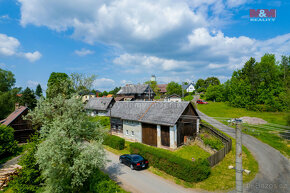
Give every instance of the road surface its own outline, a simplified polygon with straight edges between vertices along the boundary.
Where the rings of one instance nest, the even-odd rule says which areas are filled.
[[[242,138],[242,142],[251,152],[257,161],[259,165],[259,171],[254,180],[253,180],[248,184],[244,185],[244,192],[255,193],[277,193],[290,192],[290,169],[289,160],[285,157],[277,150],[253,137],[245,134],[243,134]],[[197,110],[200,117],[204,120],[217,128],[235,138],[235,130],[232,128],[227,126]]]
[[[115,181],[122,187],[126,190],[135,193],[184,193],[205,192],[205,191],[193,189],[187,189],[172,182],[156,175],[146,170],[137,171],[135,170],[131,170],[129,167],[119,163],[119,156],[116,155],[110,152],[106,151],[107,157],[108,160],[112,160],[106,165],[105,172],[109,174],[111,178]]]

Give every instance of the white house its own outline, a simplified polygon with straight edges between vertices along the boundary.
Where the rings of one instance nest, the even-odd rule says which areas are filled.
[[[195,86],[193,82],[187,85],[183,85],[183,89],[187,91],[188,92],[194,92],[195,90]]]

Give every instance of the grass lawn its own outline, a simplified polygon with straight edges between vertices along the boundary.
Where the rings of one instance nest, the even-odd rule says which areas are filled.
[[[188,146],[184,146],[173,152],[176,155],[185,159],[192,160],[193,157],[196,161],[199,158],[207,158],[211,155],[209,153],[203,150],[203,149],[196,145],[186,145]]]
[[[213,117],[214,117],[237,118],[245,116],[262,118],[263,119],[270,123],[272,123],[282,125],[287,125],[286,119],[287,113],[285,112],[263,112],[249,111],[243,108],[238,108],[232,107],[223,102],[208,102],[210,103],[205,105],[203,104],[198,104],[197,107],[198,109],[207,115]]]
[[[246,116],[254,117],[258,117],[263,119],[270,123],[282,125],[286,125],[286,120],[287,112],[261,112],[249,111],[245,109],[241,108],[237,108],[231,107],[225,103],[221,102],[209,102],[209,105],[198,105],[198,109],[209,116],[213,117],[217,117],[234,118]],[[253,136],[265,143],[280,151],[284,155],[289,158],[290,154],[290,144],[289,140],[282,138],[279,134],[279,132],[274,132],[271,130],[280,129],[284,129],[286,128],[270,125],[268,124],[255,126],[253,125],[243,124],[243,132]],[[218,118],[216,119],[222,122],[222,123],[227,124],[225,120],[221,120]]]

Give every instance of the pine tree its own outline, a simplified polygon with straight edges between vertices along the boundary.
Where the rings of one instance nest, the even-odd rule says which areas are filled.
[[[42,95],[42,89],[40,84],[38,84],[36,88],[35,94],[37,95],[35,96],[41,97]]]

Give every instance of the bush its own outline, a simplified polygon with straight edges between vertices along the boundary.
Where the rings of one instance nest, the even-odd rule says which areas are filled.
[[[119,150],[123,150],[125,146],[125,141],[124,139],[114,135],[108,135],[104,137],[104,139],[103,144],[106,145],[107,145],[115,149]]]
[[[13,128],[2,125],[0,125],[0,159],[12,154],[14,154],[17,150],[17,141],[14,140],[14,130]]]
[[[90,117],[91,121],[96,122],[103,126],[109,126],[110,124],[110,118],[105,116],[96,116],[94,117]]]
[[[214,137],[209,135],[210,134],[204,133],[206,134],[202,134],[200,135],[205,145],[209,145],[212,148],[218,150],[222,149],[224,145],[220,140]]]
[[[43,178],[41,177],[41,173],[35,157],[35,154],[37,150],[37,145],[39,144],[39,140],[37,135],[33,135],[29,143],[27,145],[27,150],[25,154],[20,158],[20,162],[19,163],[22,167],[22,168],[17,176],[13,177],[13,180],[8,184],[12,188],[14,192],[29,193],[39,192],[41,187],[41,183],[43,182]]]
[[[191,95],[189,95],[185,97],[184,98],[185,101],[189,101],[193,100],[193,96]]]
[[[138,154],[146,158],[152,166],[161,170],[168,174],[188,182],[198,182],[203,180],[207,178],[210,174],[210,168],[209,163],[207,159],[199,159],[195,162],[188,160],[182,158],[175,155],[167,150],[157,148],[148,146],[138,143],[130,143],[130,152],[133,153]]]

